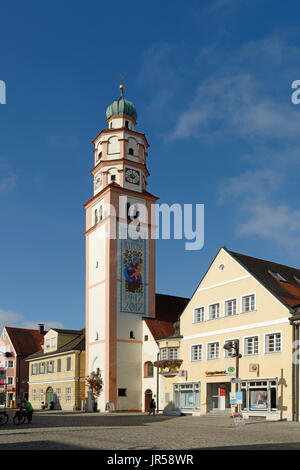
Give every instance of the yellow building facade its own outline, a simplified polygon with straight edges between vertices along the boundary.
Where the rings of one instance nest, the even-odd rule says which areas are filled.
[[[175,407],[185,413],[200,414],[232,410],[230,403],[230,392],[236,391],[236,384],[232,382],[237,359],[231,356],[235,351],[223,349],[227,343],[238,345],[241,356],[239,360],[238,389],[243,392],[243,401],[241,408],[245,417],[260,416],[272,420],[283,418],[291,420],[295,413],[295,397],[293,391],[293,329],[289,321],[300,302],[300,271],[292,268],[234,253],[222,247],[197,288],[180,318],[180,338],[166,338],[160,341],[160,350],[165,358],[170,357],[171,349],[178,348],[177,358],[183,361],[175,370],[160,368],[160,372],[165,376],[164,389],[159,392],[164,395],[167,409],[172,402]]]
[[[43,350],[36,353],[28,357],[29,367],[29,399],[34,409],[54,409],[73,410],[84,409],[85,391],[85,337],[84,330],[73,330],[51,329],[45,334],[44,339]]]

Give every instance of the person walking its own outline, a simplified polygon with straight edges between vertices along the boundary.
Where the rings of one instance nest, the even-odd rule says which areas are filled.
[[[27,414],[27,418],[28,424],[32,424],[32,417],[33,411],[34,411],[32,406],[30,402],[26,399],[25,398],[22,402],[23,406],[26,410]]]
[[[151,399],[151,401],[149,407],[149,417],[151,414],[152,413],[154,417],[155,415],[156,404],[154,399]]]

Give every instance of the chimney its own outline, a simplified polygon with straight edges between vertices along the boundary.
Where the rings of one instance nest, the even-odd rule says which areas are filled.
[[[39,333],[43,335],[45,334],[44,326],[45,326],[44,324],[40,323],[38,324],[39,328]]]

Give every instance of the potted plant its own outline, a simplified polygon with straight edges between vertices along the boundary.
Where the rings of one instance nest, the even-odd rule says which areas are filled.
[[[103,379],[102,379],[100,370],[97,370],[97,372],[91,372],[89,376],[86,377],[86,379],[93,402],[93,411],[97,413],[97,400],[96,400],[100,395],[103,389]]]

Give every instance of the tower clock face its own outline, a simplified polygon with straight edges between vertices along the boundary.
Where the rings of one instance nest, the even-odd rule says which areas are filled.
[[[95,187],[96,189],[100,187],[102,183],[102,175],[100,172],[100,174],[96,176],[95,180],[94,184],[95,182]]]
[[[130,183],[133,184],[139,184],[140,180],[140,175],[138,171],[131,169],[126,169],[125,174],[125,180]]]

